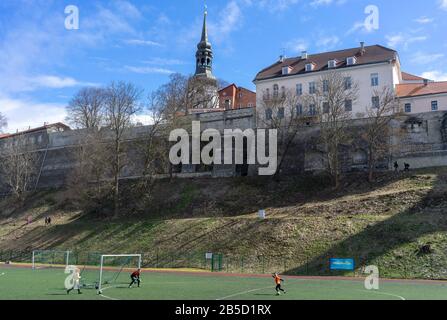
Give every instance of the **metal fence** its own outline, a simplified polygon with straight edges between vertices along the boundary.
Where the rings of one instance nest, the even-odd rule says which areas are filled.
[[[185,253],[173,252],[168,253],[157,250],[148,253],[142,253],[142,266],[146,268],[167,269],[199,269],[209,271],[217,271],[229,273],[254,274],[269,274],[276,272],[292,275],[309,276],[345,276],[354,277],[365,276],[363,271],[366,266],[374,265],[379,268],[380,276],[384,278],[409,279],[438,279],[447,280],[447,254],[410,255],[401,257],[371,256],[354,257],[355,271],[336,271],[330,270],[330,259],[335,256],[328,256],[311,257],[304,254],[295,256],[287,257],[280,256],[276,257],[241,255],[222,255],[217,268],[212,260],[206,258],[205,252],[189,252]],[[95,266],[99,265],[100,253],[89,253],[74,250],[70,255],[69,264]],[[0,252],[0,262],[10,261],[14,263],[31,263],[32,251],[18,251],[9,250]]]

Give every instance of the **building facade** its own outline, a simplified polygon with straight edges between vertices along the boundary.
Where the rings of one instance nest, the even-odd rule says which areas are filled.
[[[403,72],[401,68],[401,64],[398,53],[394,50],[378,45],[366,46],[362,42],[360,47],[311,55],[304,51],[300,57],[286,59],[282,57],[272,65],[260,71],[253,82],[256,84],[258,117],[265,120],[270,111],[262,106],[264,100],[276,97],[286,91],[295,92],[297,96],[315,94],[315,89],[325,73],[334,72],[340,72],[347,81],[358,85],[358,98],[349,108],[353,118],[361,118],[368,114],[368,108],[374,108],[379,98],[378,93],[385,88],[393,89],[398,99],[399,105],[399,111],[406,113],[416,113],[447,110],[447,82],[435,82]]]
[[[219,89],[219,94],[220,106],[226,110],[231,110],[247,108],[256,108],[256,93],[243,87],[239,87],[235,84],[232,84],[220,90]]]

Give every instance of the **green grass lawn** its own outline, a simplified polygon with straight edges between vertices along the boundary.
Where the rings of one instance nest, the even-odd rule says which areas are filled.
[[[81,296],[74,291],[68,296],[64,288],[64,281],[67,276],[62,269],[45,269],[33,270],[25,268],[0,267],[0,300],[106,300],[110,299],[123,300],[400,300],[447,299],[447,283],[408,282],[382,281],[380,285],[380,290],[370,291],[364,289],[363,281],[347,280],[341,280],[303,279],[284,276],[287,295],[275,296],[273,279],[266,277],[213,275],[197,273],[176,273],[146,272],[142,274],[142,283],[140,288],[135,287],[131,289],[127,287],[129,272],[122,272],[116,280],[104,285],[102,295],[98,295],[95,289],[83,289]],[[98,270],[83,271],[82,278],[97,279]],[[116,274],[112,272],[103,276],[107,279]]]

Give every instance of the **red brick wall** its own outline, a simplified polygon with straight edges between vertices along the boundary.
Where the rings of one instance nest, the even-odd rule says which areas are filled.
[[[256,93],[253,92],[244,88],[238,88],[233,84],[219,91],[220,107],[222,108],[237,109],[251,107],[256,107]],[[229,104],[225,101],[230,100]]]

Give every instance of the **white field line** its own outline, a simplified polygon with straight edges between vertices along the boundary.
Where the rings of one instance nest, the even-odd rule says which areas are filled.
[[[101,293],[100,295],[99,293],[100,296],[110,300],[114,300],[117,301],[120,299],[113,298],[105,295]],[[117,287],[119,286],[117,285],[113,286],[111,286],[103,288],[100,290],[103,292],[106,290]]]
[[[375,293],[375,294],[391,296],[396,298],[400,298],[398,299],[405,301],[406,299],[404,297],[397,295],[389,293],[377,291],[371,290],[365,290],[367,289],[363,290],[359,289],[357,290],[364,292],[366,291],[370,293]]]
[[[231,295],[216,299],[217,300],[224,300],[233,297],[250,293],[267,289],[271,288],[273,289],[272,285],[267,287],[261,288],[249,290],[237,293]]]

